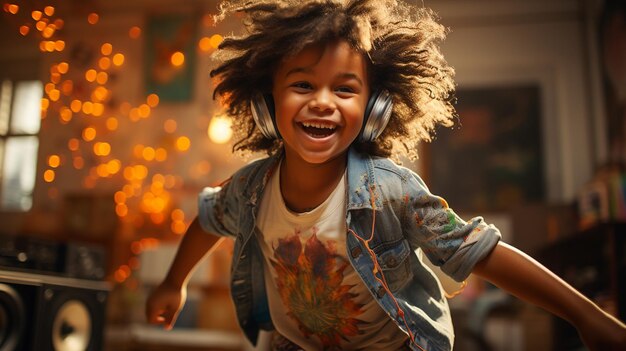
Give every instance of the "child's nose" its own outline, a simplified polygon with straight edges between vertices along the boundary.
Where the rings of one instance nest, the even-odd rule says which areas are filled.
[[[334,102],[332,92],[328,89],[320,89],[313,95],[311,100],[309,103],[310,108],[319,111],[324,112],[329,110],[333,110],[337,107]]]

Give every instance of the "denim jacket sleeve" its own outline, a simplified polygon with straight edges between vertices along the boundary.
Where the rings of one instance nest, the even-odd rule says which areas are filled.
[[[406,236],[413,247],[419,246],[432,263],[441,267],[442,271],[457,281],[463,281],[471,272],[476,263],[486,256],[493,248],[501,238],[501,234],[495,226],[487,224],[482,217],[475,217],[466,222],[455,213],[441,197],[431,194],[424,182],[417,174],[409,171],[411,175],[405,184],[409,188],[404,190],[407,195],[403,228]]]
[[[223,236],[235,237],[238,232],[239,210],[240,210],[238,188],[233,178],[221,186],[215,187],[206,187],[198,194],[198,219],[202,228],[207,232]]]

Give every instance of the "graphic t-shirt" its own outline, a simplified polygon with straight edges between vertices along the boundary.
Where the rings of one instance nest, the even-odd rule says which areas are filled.
[[[346,232],[345,175],[331,195],[319,206],[310,212],[295,213],[287,209],[280,191],[278,167],[265,188],[257,220],[257,236],[265,258],[264,263],[265,280],[271,317],[277,332],[306,350],[354,350],[358,349],[379,350],[401,350],[407,337],[378,305],[346,257]]]

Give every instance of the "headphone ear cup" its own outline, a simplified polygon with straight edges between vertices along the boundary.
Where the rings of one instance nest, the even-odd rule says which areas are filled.
[[[360,138],[361,141],[370,142],[374,141],[385,129],[390,119],[393,108],[393,104],[391,96],[387,90],[381,90],[379,91],[374,91],[370,97],[365,112],[364,120]]]
[[[276,126],[275,115],[275,107],[273,97],[271,94],[262,94],[258,93],[253,98],[250,103],[251,110],[255,123],[265,137],[269,139],[277,139],[281,137]]]

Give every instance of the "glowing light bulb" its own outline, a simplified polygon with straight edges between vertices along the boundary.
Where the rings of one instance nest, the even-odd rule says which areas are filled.
[[[211,120],[208,130],[208,136],[214,143],[219,144],[223,144],[227,142],[231,139],[233,133],[231,127],[232,123],[231,120],[225,117],[215,116]]]

